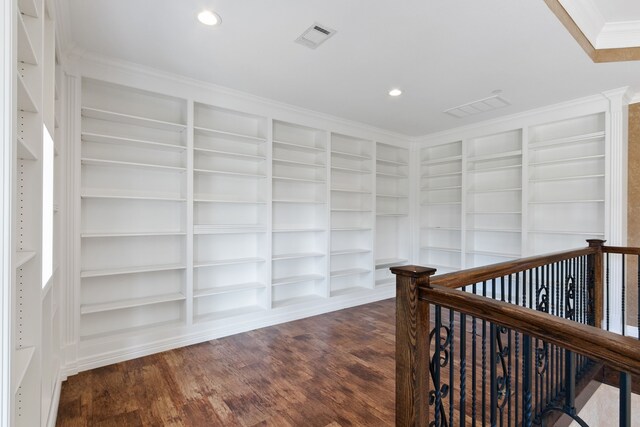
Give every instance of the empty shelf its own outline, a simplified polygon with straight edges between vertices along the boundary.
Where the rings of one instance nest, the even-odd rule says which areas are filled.
[[[196,126],[194,126],[194,131],[195,135],[200,136],[218,137],[232,140],[240,142],[260,144],[266,142],[265,138],[253,135],[243,134],[219,130]]]
[[[301,252],[297,253],[275,254],[271,257],[274,261],[285,260],[305,258],[319,257],[324,256],[324,253],[318,252]]]
[[[87,132],[82,132],[81,137],[82,141],[86,142],[110,144],[128,146],[135,146],[145,148],[165,150],[176,151],[182,151],[187,150],[185,146],[175,144],[165,143],[139,139],[102,134]]]
[[[16,253],[15,268],[19,268],[35,257],[36,253],[35,251],[17,251]]]
[[[309,274],[305,275],[298,275],[279,278],[272,280],[272,285],[275,286],[296,283],[311,281],[320,280],[324,279],[324,276],[320,274]]]
[[[408,263],[408,259],[404,258],[389,258],[387,259],[380,259],[376,260],[376,269],[382,269],[400,265]]]
[[[87,314],[131,308],[155,304],[184,300],[185,296],[180,293],[171,293],[173,294],[158,295],[146,297],[115,301],[106,303],[90,304],[81,304],[81,314]]]
[[[131,274],[151,272],[186,269],[186,266],[182,264],[167,264],[163,265],[139,266],[119,268],[113,268],[97,270],[86,270],[81,272],[81,277],[84,278],[108,276],[112,275]]]
[[[14,375],[15,381],[14,388],[13,392],[16,393],[18,389],[21,385],[26,373],[28,370],[31,364],[35,350],[35,346],[29,346],[31,347],[26,347],[16,350],[13,356],[12,361],[12,371],[16,373]]]
[[[371,270],[363,268],[355,268],[351,269],[347,269],[332,271],[330,274],[331,277],[337,277],[353,275],[357,275],[369,273],[371,272]]]
[[[253,257],[248,258],[238,258],[219,260],[198,262],[194,263],[194,268],[198,268],[218,266],[240,264],[247,264],[262,263],[266,261],[265,259],[261,258]]]
[[[250,290],[263,289],[267,286],[264,283],[254,282],[222,286],[218,286],[211,288],[199,289],[195,289],[192,297],[197,298],[227,293],[240,292]]]
[[[180,131],[186,129],[186,125],[178,123],[159,120],[123,113],[88,107],[82,107],[82,116],[85,117],[108,121],[154,128],[163,130]]]
[[[110,167],[108,166],[121,167],[127,167],[144,169],[163,170],[174,172],[184,172],[187,168],[152,164],[141,163],[133,162],[119,161],[113,160],[95,159],[89,158],[82,158],[80,162],[84,165],[103,166]]]

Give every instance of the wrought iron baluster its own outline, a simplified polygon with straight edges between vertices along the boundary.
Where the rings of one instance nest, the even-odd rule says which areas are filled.
[[[482,400],[481,404],[482,422],[483,427],[486,422],[486,320],[482,319],[482,337],[481,341],[482,349]],[[483,283],[483,296],[486,297],[486,280]]]
[[[606,326],[607,330],[610,330],[610,288],[610,265],[609,261],[610,261],[609,253],[606,253],[606,276],[605,281],[606,287],[605,285],[606,317]]]
[[[626,303],[625,299],[626,293],[626,267],[625,269],[626,263],[625,264],[626,258],[625,254],[621,254],[622,264],[621,262],[622,268],[622,281],[621,285],[622,289],[622,308],[621,306],[622,311],[621,324],[622,336],[627,335],[625,334],[626,314]]]
[[[619,425],[622,427],[630,427],[631,423],[631,379],[629,374],[625,372],[620,372],[619,388],[620,392],[619,411]]]
[[[637,315],[637,337],[640,341],[640,255],[638,255],[637,258],[637,309],[636,307]]]
[[[527,335],[523,335],[523,391],[522,395],[523,425],[525,427],[532,427],[532,379],[531,377],[533,368],[532,363],[532,338]]]
[[[497,366],[498,360],[496,346],[497,341],[496,332],[496,325],[491,322],[490,325],[490,348],[489,352],[491,356],[490,365],[490,423],[492,427],[496,426],[497,420],[498,399]]]
[[[455,346],[454,333],[455,329],[454,326],[454,318],[455,314],[453,310],[449,308],[449,327],[450,335],[449,339],[450,345],[450,351],[449,378],[449,425],[453,426],[454,422],[454,405],[455,407],[454,398],[455,397],[454,390],[454,376]]]
[[[519,344],[519,333],[516,329],[515,334],[515,399],[514,403],[515,409],[515,421],[517,425],[519,418],[519,379],[520,377],[519,372],[520,368],[519,359],[520,351]],[[520,272],[515,277],[516,302],[517,304],[520,300],[519,296],[520,292]],[[526,271],[522,273],[523,285],[524,285],[524,280],[526,275]],[[523,291],[527,288],[523,286]]]
[[[477,325],[476,318],[474,315],[472,318],[472,380],[472,427],[476,427],[477,400],[476,391],[476,382],[477,340]],[[473,287],[473,293],[476,294],[476,285],[474,282]]]
[[[466,348],[466,314],[460,312],[459,316],[460,322],[460,401],[459,405],[460,427],[465,427],[466,415],[466,355],[467,357]],[[472,362],[476,362],[473,359]],[[451,369],[453,370],[453,365]]]

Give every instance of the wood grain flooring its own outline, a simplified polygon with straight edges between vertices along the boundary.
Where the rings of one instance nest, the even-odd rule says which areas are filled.
[[[70,378],[63,384],[60,401],[57,426],[330,426],[393,426],[395,414],[395,300],[391,299],[232,336],[83,372]]]

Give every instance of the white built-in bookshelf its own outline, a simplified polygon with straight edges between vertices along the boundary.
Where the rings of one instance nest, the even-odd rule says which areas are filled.
[[[516,259],[525,256],[573,248],[583,247],[588,238],[605,238],[605,113],[594,113],[489,134],[465,135],[464,139],[421,145],[420,150],[420,227],[419,264],[436,268],[441,273]]]
[[[273,121],[272,169],[272,206],[271,305],[275,308],[308,302],[327,296],[327,205],[327,132],[280,121]]]
[[[394,295],[389,266],[409,263],[409,146],[357,137],[248,112],[160,94],[83,77],[81,86],[80,221],[80,262],[79,347],[82,359],[91,360],[106,351],[115,353],[129,351],[136,336],[136,346],[144,346],[151,337],[180,341],[185,331],[223,335],[245,323],[293,312],[297,318],[318,307],[345,307],[354,298],[365,302]]]
[[[395,276],[391,273],[389,267],[408,264],[411,257],[409,233],[409,149],[383,143],[376,143],[376,208],[375,265],[376,287],[389,286],[395,285]]]
[[[332,296],[355,292],[374,286],[374,234],[375,173],[374,142],[333,133],[331,139],[331,234],[330,291]]]
[[[11,274],[12,316],[12,344],[10,380],[8,380],[10,426],[30,426],[52,424],[51,416],[55,417],[54,394],[60,383],[60,313],[58,309],[60,297],[60,219],[59,210],[61,163],[58,154],[63,144],[59,132],[59,104],[57,99],[54,18],[54,11],[42,0],[15,1],[17,15],[15,22],[16,72],[13,84],[16,89],[13,157],[12,226],[12,266],[15,271]]]
[[[529,196],[528,201],[528,249],[530,253],[543,253],[581,246],[586,239],[595,238],[604,239],[605,175],[605,113],[600,113],[536,126],[529,129],[528,162]]]
[[[437,269],[440,274],[461,269],[462,203],[462,140],[433,146],[428,146],[420,148],[420,168],[419,191],[420,225],[419,263]]]

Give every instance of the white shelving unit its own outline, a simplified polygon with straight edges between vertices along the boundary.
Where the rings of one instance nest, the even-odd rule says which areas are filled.
[[[15,426],[28,426],[45,425],[50,422],[55,390],[60,384],[60,315],[58,309],[60,296],[59,261],[60,226],[59,207],[61,167],[60,160],[51,154],[61,149],[61,139],[56,118],[59,114],[56,98],[56,77],[54,15],[47,2],[41,0],[15,1],[17,13],[14,36],[16,41],[15,114],[13,174],[12,215],[12,262],[14,270],[11,282],[13,330],[10,381],[10,425]]]
[[[272,177],[272,282],[272,307],[276,308],[303,303],[327,296],[327,213],[327,132],[280,121],[273,121]]]
[[[186,202],[187,130],[186,101],[84,78],[82,83],[81,162],[81,241],[82,251],[81,268],[80,339],[86,341],[138,329],[143,330],[169,321],[179,323],[185,320],[187,207]]]
[[[528,166],[530,183],[528,205],[529,214],[528,233],[529,252],[534,254],[573,248],[583,246],[585,239],[593,238],[604,239],[605,175],[605,113],[598,113],[553,123],[539,125],[529,128],[529,153]]]
[[[331,277],[330,296],[337,296],[357,292],[374,287],[375,272],[374,257],[374,203],[376,178],[375,173],[375,145],[373,141],[332,133],[331,138],[331,247],[330,273]]]
[[[375,283],[376,287],[395,285],[395,277],[388,268],[398,265],[408,264],[410,258],[409,219],[409,150],[405,148],[378,142],[376,146],[376,192]]]
[[[420,217],[420,250],[419,260],[420,264],[437,269],[438,274],[459,270],[462,266],[462,181],[463,177],[462,160],[462,140],[437,145],[422,147],[420,151]]]
[[[267,200],[265,196],[268,184],[267,148],[267,118],[197,103],[194,108],[194,147],[193,151],[194,185],[193,219],[194,223],[194,269],[193,274],[194,322],[217,321],[245,313],[263,311],[269,306],[267,291]]]
[[[521,254],[522,214],[521,210],[522,180],[522,131],[514,130],[465,140],[467,174],[465,223],[466,229],[465,268],[474,267],[519,258]]]

